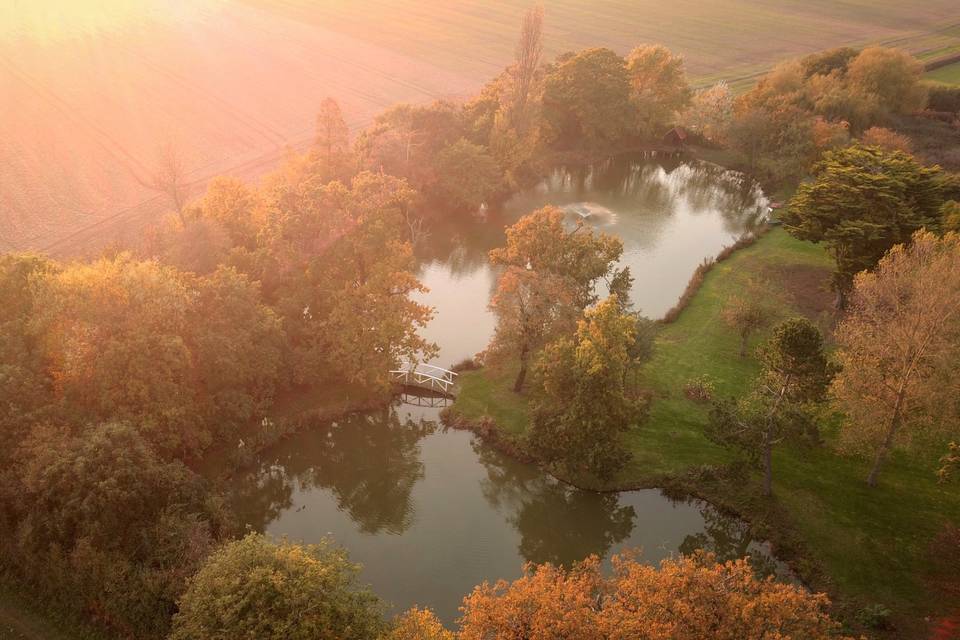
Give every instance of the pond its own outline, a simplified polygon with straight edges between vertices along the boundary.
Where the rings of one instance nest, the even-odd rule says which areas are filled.
[[[435,317],[423,334],[441,347],[435,364],[447,367],[486,348],[496,323],[487,306],[499,275],[487,262],[487,251],[504,243],[504,228],[531,211],[552,204],[564,209],[572,225],[579,218],[596,230],[620,237],[625,249],[620,263],[629,267],[634,279],[631,297],[635,309],[652,319],[660,318],[675,304],[697,266],[705,259],[713,257],[754,226],[765,215],[768,203],[758,185],[741,174],[709,163],[671,159],[652,161],[626,155],[592,165],[556,168],[541,184],[510,199],[501,211],[491,214],[486,222],[463,222],[434,226],[418,248],[422,261],[420,279],[431,291],[420,299],[436,308]]]
[[[240,521],[253,529],[307,543],[329,537],[349,550],[352,559],[364,565],[360,578],[389,603],[393,614],[415,605],[430,606],[448,625],[457,617],[462,598],[481,582],[517,578],[525,561],[569,564],[593,553],[605,557],[627,548],[640,550],[643,561],[656,562],[668,555],[706,547],[724,558],[737,558],[749,553],[764,572],[785,572],[771,555],[768,546],[751,540],[747,525],[699,501],[672,501],[656,489],[602,494],[578,490],[558,482],[535,467],[515,461],[482,444],[470,432],[446,430],[438,426],[439,408],[417,407],[399,401],[392,407],[331,422],[319,422],[269,451],[252,470],[233,479],[231,498]]]
[[[455,620],[462,597],[481,581],[518,578],[524,561],[571,563],[593,553],[605,557],[627,548],[640,548],[644,561],[655,562],[676,552],[708,547],[727,559],[753,553],[761,569],[786,574],[786,569],[772,558],[766,545],[751,540],[747,526],[699,501],[673,501],[657,490],[599,494],[569,488],[532,466],[520,464],[483,445],[470,433],[441,429],[438,419],[440,409],[421,398],[407,397],[386,408],[336,421],[311,423],[300,434],[260,456],[253,469],[232,479],[232,498],[238,517],[252,529],[309,543],[330,536],[364,566],[360,577],[399,612],[415,604],[432,607],[447,624]],[[419,248],[422,280],[431,289],[421,299],[436,308],[436,315],[424,333],[441,347],[436,363],[446,367],[485,348],[495,325],[487,306],[498,276],[485,259],[488,250],[503,243],[503,229],[525,213],[550,203],[565,208],[569,217],[620,237],[624,243],[623,261],[635,277],[632,302],[650,317],[661,317],[679,297],[696,265],[747,231],[767,209],[760,189],[739,175],[712,165],[681,161],[655,162],[621,156],[593,166],[556,169],[542,184],[515,197],[486,221],[465,221],[434,225]]]

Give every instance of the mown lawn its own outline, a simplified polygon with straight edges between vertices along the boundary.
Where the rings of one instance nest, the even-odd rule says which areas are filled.
[[[683,477],[688,488],[744,515],[774,541],[815,588],[829,590],[850,620],[861,606],[879,603],[893,610],[901,635],[922,637],[925,631],[924,617],[957,613],[927,586],[927,575],[937,561],[929,555],[929,545],[946,522],[960,523],[960,486],[937,484],[934,472],[939,452],[895,456],[882,473],[880,486],[871,490],[866,484],[867,462],[838,454],[834,447],[836,424],[824,427],[824,446],[812,450],[782,447],[775,454],[773,501],[760,496],[758,475],[739,481],[716,479],[689,480],[691,469],[728,464],[736,456],[709,441],[702,433],[708,409],[683,395],[685,382],[704,375],[712,381],[718,395],[736,396],[744,393],[759,370],[754,358],[739,359],[737,338],[723,323],[719,315],[725,300],[750,277],[760,278],[785,317],[802,314],[814,320],[828,333],[832,322],[831,295],[827,289],[831,262],[820,247],[795,240],[777,228],[756,243],[715,266],[691,303],[675,323],[664,326],[657,338],[655,355],[644,369],[645,382],[655,394],[648,419],[625,434],[634,459],[609,488],[657,485]],[[520,433],[525,400],[512,394],[504,383],[511,378],[502,373],[489,377],[484,370],[463,374],[461,394],[453,408],[469,418],[509,416],[509,432]]]

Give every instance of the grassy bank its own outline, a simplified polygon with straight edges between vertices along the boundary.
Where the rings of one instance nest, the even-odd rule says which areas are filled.
[[[780,552],[816,588],[830,591],[847,620],[868,604],[881,604],[893,610],[900,635],[922,636],[925,616],[953,613],[928,587],[926,577],[935,567],[927,548],[946,521],[960,522],[960,490],[938,485],[934,476],[936,452],[923,456],[895,455],[876,489],[866,487],[867,463],[834,452],[834,428],[825,428],[825,446],[815,450],[780,448],[775,455],[774,500],[759,495],[759,477],[733,478],[723,471],[734,458],[731,453],[710,442],[702,433],[708,409],[686,398],[682,387],[691,379],[707,375],[719,395],[742,395],[759,369],[754,359],[739,359],[737,336],[722,323],[719,313],[726,299],[750,276],[761,277],[784,317],[803,314],[830,331],[832,298],[827,288],[831,263],[820,247],[794,240],[779,228],[710,270],[703,285],[674,324],[664,325],[658,336],[656,353],[643,372],[654,396],[649,418],[625,435],[634,460],[606,489],[675,484],[747,516],[759,533],[772,539]],[[471,420],[489,416],[519,437],[526,429],[526,399],[509,392],[510,371],[477,371],[464,374],[454,411]],[[574,479],[578,484],[597,486],[588,479]],[[643,287],[642,277],[634,286]]]

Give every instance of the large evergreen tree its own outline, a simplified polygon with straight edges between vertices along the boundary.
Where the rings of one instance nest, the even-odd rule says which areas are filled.
[[[848,148],[826,153],[822,161],[816,165],[812,182],[801,184],[782,217],[787,230],[798,238],[824,244],[837,263],[832,286],[838,294],[838,305],[842,306],[856,273],[874,267],[882,256],[895,244],[906,242],[915,231],[922,228],[936,229],[939,224],[942,199],[938,168],[923,167],[914,157],[902,152],[855,145]]]

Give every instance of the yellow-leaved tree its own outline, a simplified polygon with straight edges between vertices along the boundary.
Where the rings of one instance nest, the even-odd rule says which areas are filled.
[[[862,272],[856,276],[848,314],[838,328],[839,359],[844,369],[834,381],[832,392],[838,407],[847,417],[841,436],[842,444],[849,450],[872,455],[874,460],[867,482],[874,487],[881,465],[895,445],[906,445],[919,435],[956,434],[960,425],[960,373],[955,366],[960,353],[960,234],[949,233],[941,239],[924,230],[914,234],[912,244],[895,246],[880,262],[874,272]]]

